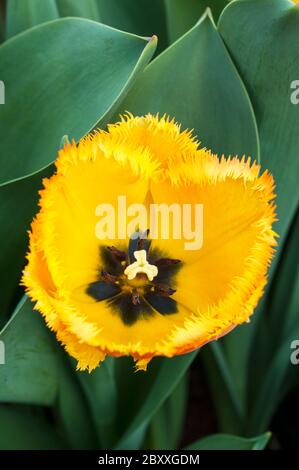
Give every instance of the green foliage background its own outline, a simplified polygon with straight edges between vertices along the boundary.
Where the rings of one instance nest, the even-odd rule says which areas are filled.
[[[298,382],[298,372],[290,362],[290,342],[299,337],[298,213],[299,133],[299,108],[290,103],[290,83],[299,78],[298,44],[299,26],[299,9],[288,0],[202,0],[2,0],[0,4],[0,78],[5,84],[6,105],[0,105],[0,239],[1,339],[6,345],[6,364],[0,366],[0,449],[116,448],[120,449],[157,448],[170,449],[179,447],[188,397],[188,369],[197,354],[204,365],[218,420],[219,435],[209,436],[190,445],[189,449],[262,449],[267,445],[271,420],[281,401]],[[61,349],[18,286],[26,250],[28,227],[37,209],[37,200],[42,178],[52,173],[52,164],[63,135],[78,139],[96,126],[102,127],[126,110],[139,114],[150,112],[169,113],[186,127],[193,128],[203,144],[221,155],[251,155],[274,174],[277,186],[279,247],[270,271],[270,281],[252,322],[200,351],[171,359],[155,359],[146,374],[133,374],[129,359],[109,359],[92,374],[75,372],[74,364]]]

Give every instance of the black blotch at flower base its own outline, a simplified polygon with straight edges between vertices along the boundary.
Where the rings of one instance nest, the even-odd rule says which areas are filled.
[[[100,264],[101,268],[98,280],[89,284],[85,292],[97,302],[106,301],[110,307],[112,311],[119,315],[123,323],[128,326],[133,325],[139,319],[144,318],[148,318],[157,313],[164,315],[170,315],[178,312],[177,303],[171,296],[175,293],[175,281],[176,275],[182,266],[181,261],[176,259],[168,258],[156,248],[151,248],[151,241],[148,237],[148,232],[138,232],[134,233],[130,239],[128,248],[124,250],[119,249],[113,246],[100,247]],[[133,282],[128,281],[124,273],[126,267],[135,261],[134,252],[139,250],[145,250],[147,254],[147,262],[158,267],[158,275],[151,281],[148,280],[146,274],[140,273]]]

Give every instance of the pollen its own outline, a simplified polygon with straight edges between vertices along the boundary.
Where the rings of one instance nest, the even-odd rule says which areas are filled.
[[[147,275],[149,281],[152,281],[154,277],[158,276],[158,270],[157,266],[151,264],[147,261],[146,257],[147,255],[146,250],[139,250],[134,252],[134,256],[136,261],[132,263],[125,269],[124,274],[127,276],[128,280],[133,280],[137,274],[142,273]]]

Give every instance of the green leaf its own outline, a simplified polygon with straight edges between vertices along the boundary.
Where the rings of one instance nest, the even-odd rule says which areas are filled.
[[[100,17],[102,22],[115,28],[142,36],[150,37],[154,35],[158,35],[158,51],[163,50],[167,45],[166,22],[165,12],[163,0],[108,0],[97,0]]]
[[[18,296],[20,296],[20,289],[18,285],[22,269],[25,262],[25,252],[28,240],[27,232],[34,214],[37,210],[38,195],[38,191],[42,186],[41,182],[43,178],[50,175],[53,169],[49,167],[29,177],[18,180],[0,186],[0,220],[3,221],[1,225],[0,238],[1,247],[0,256],[0,269],[1,323],[5,321],[15,304]]]
[[[291,334],[287,341],[283,342],[281,346],[276,352],[267,370],[264,371],[264,380],[262,384],[259,384],[254,397],[255,400],[252,405],[249,420],[247,423],[246,432],[250,433],[254,430],[260,431],[260,432],[266,428],[270,422],[275,412],[285,395],[289,390],[285,386],[285,381],[287,377],[288,368],[295,367],[291,365],[290,361],[291,351],[290,346],[293,339],[297,339],[299,329],[297,326],[297,335]],[[298,374],[297,376],[297,384],[298,382]]]
[[[82,386],[92,414],[99,443],[103,449],[111,448],[117,439],[118,427],[118,423],[116,419],[116,415],[118,403],[118,399],[122,400],[121,396],[119,397],[116,385],[114,369],[115,365],[115,360],[109,356],[100,366],[91,373],[85,372],[78,372],[77,376]]]
[[[56,0],[60,16],[64,16],[81,17],[90,19],[96,21],[100,21],[100,17],[98,7],[97,0]]]
[[[207,437],[201,439],[193,443],[185,448],[187,450],[263,450],[268,443],[271,436],[270,432],[253,438],[244,438],[226,434],[219,434],[211,435]]]
[[[0,2],[0,43],[4,41],[5,37],[5,20],[4,7],[4,3]]]
[[[126,371],[125,364],[118,364],[122,369],[122,377],[126,377],[125,392],[119,391],[122,398],[120,402],[121,409],[119,411],[118,422],[124,429],[122,437],[117,443],[115,448],[120,449],[137,449],[141,446],[145,431],[151,419],[160,407],[174,390],[186,372],[198,352],[195,352],[169,359],[163,358],[156,359],[150,364],[146,373],[141,372],[129,375]]]
[[[214,405],[217,415],[219,428],[231,433],[241,433],[242,427],[245,410],[244,404],[241,400],[230,367],[231,363],[228,363],[227,358],[223,349],[223,342],[219,340],[208,345],[202,349],[200,354],[207,372],[207,378],[209,383]]]
[[[187,380],[189,376],[185,374],[182,379],[168,398],[153,417],[149,426],[148,433],[146,440],[146,448],[153,450],[156,449],[161,449],[165,450],[170,449],[176,449],[179,444],[183,428],[187,402],[187,394],[188,384]]]
[[[299,169],[298,149],[299,145],[299,117],[298,106],[291,104],[291,84],[299,75],[299,62],[293,59],[297,53],[297,42],[299,23],[299,10],[289,0],[244,0],[232,2],[224,11],[219,21],[219,30],[239,70],[251,97],[256,114],[260,137],[262,165],[273,173],[276,182],[278,222],[276,228],[280,236],[280,243],[282,243],[293,217],[299,201],[298,177]]]
[[[258,158],[259,151],[258,139],[254,117],[246,91],[214,25],[210,15],[206,14],[196,26],[159,56],[147,67],[122,105],[122,109],[130,111],[134,114],[155,113],[166,113],[180,122],[184,128],[194,129],[203,146],[207,146],[220,155],[224,154],[251,155]]]
[[[299,25],[298,11],[291,2],[284,0],[245,0],[233,2],[226,8],[220,19],[219,30],[246,85],[256,113],[261,145],[261,158],[263,168],[269,168],[274,175],[276,183],[279,221],[275,227],[280,235],[280,245],[270,273],[273,277],[275,267],[279,270],[278,262],[281,249],[297,207],[299,194],[297,180],[299,168],[298,152],[299,138],[297,131],[299,116],[297,107],[291,104],[291,82],[299,73],[299,66],[293,59],[296,49],[295,43]],[[284,330],[281,312],[286,310],[285,297],[292,288],[294,274],[290,272],[279,279],[281,288],[275,296],[275,304],[280,313],[274,314],[276,309],[271,301],[277,288],[268,287],[266,293],[257,310],[250,326],[232,333],[223,340],[226,359],[243,407],[247,407],[250,398],[249,427],[247,427],[248,419],[244,416],[243,427],[253,433],[264,431],[267,427],[272,414],[283,393],[278,383],[284,384],[287,364],[289,364],[289,347],[285,342],[285,354],[280,349],[282,339],[277,340],[274,328],[281,334]],[[265,396],[271,388],[270,381],[273,382],[273,389],[279,394],[270,400]],[[287,324],[288,311],[283,315]],[[269,383],[265,383],[265,373],[269,379]],[[282,295],[282,285],[286,286]]]
[[[32,27],[48,21],[54,20],[59,17],[55,0],[7,0],[6,27],[6,36],[9,38]]]
[[[77,450],[84,449],[94,449],[98,448],[98,443],[96,437],[96,431],[93,422],[90,408],[79,382],[78,376],[73,370],[63,352],[61,350],[61,360],[59,366],[59,378],[58,393],[56,405],[56,409],[60,423],[60,427],[69,444],[70,448]],[[95,402],[98,397],[94,397]]]
[[[12,317],[0,333],[0,340],[3,342],[5,350],[5,364],[1,365],[1,375],[0,402],[12,402],[45,405],[52,405],[56,397],[58,381],[57,372],[57,357],[54,344],[49,331],[45,326],[43,321],[40,315],[32,310],[32,305],[30,301],[24,297],[18,306]]]
[[[248,377],[249,359],[252,339],[255,329],[255,325],[258,318],[262,314],[261,303],[257,308],[249,324],[247,323],[236,328],[228,335],[222,338],[216,343],[211,343],[202,351],[202,355],[208,376],[208,380],[210,384],[214,405],[217,411],[219,430],[225,432],[229,432],[235,434],[243,433],[247,423]]]
[[[256,431],[261,432],[268,426],[277,407],[294,385],[294,374],[298,383],[298,374],[293,370],[297,368],[291,364],[291,345],[292,341],[299,338],[299,319],[298,314],[299,292],[299,248],[298,244],[299,234],[299,215],[298,211],[283,250],[265,304],[263,321],[260,322],[254,341],[255,346],[252,350],[249,372],[251,377],[249,393],[250,400],[249,405],[248,432]],[[268,339],[265,348],[265,337]]]
[[[155,49],[156,39],[148,40],[114,30],[106,26],[88,20],[71,18],[58,20],[36,27],[2,44],[0,50],[0,75],[6,86],[6,105],[0,107],[1,126],[0,130],[1,182],[9,180],[32,173],[53,161],[62,135],[66,134],[77,140],[111,112],[120,101],[137,75],[150,59]],[[18,113],[17,125],[15,125],[16,109]]]
[[[164,0],[165,2],[167,22],[169,38],[170,42],[173,42],[185,33],[192,27],[193,27],[208,7],[210,7],[213,13],[214,19],[218,18],[222,10],[227,4],[227,0]]]
[[[34,410],[16,406],[12,407],[8,407],[1,405],[0,410],[1,433],[0,434],[0,450],[51,450],[66,449],[67,447],[65,443],[58,435],[53,426],[50,425],[44,416],[34,412]]]
[[[283,338],[287,337],[294,330],[294,325],[299,324],[298,312],[296,310],[296,301],[298,294],[299,270],[299,246],[298,242],[299,238],[299,208],[298,208],[284,245],[281,254],[269,291],[266,301],[265,308],[268,312],[271,312],[271,336],[272,344],[278,346]],[[281,313],[284,309],[286,312],[282,323],[281,319]]]

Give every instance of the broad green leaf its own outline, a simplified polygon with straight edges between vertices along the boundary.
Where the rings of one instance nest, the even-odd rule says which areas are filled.
[[[249,373],[251,378],[250,383],[249,396],[250,400],[249,405],[248,431],[255,430],[259,432],[264,430],[269,424],[275,409],[294,385],[294,374],[298,383],[298,372],[291,362],[291,345],[293,341],[299,338],[299,318],[298,314],[299,296],[299,248],[298,244],[299,234],[299,214],[298,211],[283,250],[264,307],[264,319],[260,321],[255,340],[255,346],[252,351]],[[265,337],[268,339],[265,348]]]
[[[256,115],[260,136],[262,165],[273,173],[276,182],[278,222],[276,227],[282,243],[287,230],[293,217],[299,201],[299,189],[298,185],[299,161],[298,157],[299,139],[299,118],[298,105],[291,104],[291,84],[299,75],[299,62],[293,59],[297,53],[297,43],[299,24],[299,11],[290,0],[243,0],[233,2],[224,10],[219,23],[219,30],[235,63],[239,70],[250,95]]]
[[[118,400],[123,400],[123,397],[118,395],[118,391],[116,385],[114,367],[115,369],[115,360],[109,356],[100,366],[91,373],[85,372],[78,372],[77,377],[82,386],[92,414],[95,428],[100,446],[105,449],[111,448],[118,438],[118,430],[119,426],[116,417]]]
[[[100,21],[100,17],[98,7],[97,0],[56,0],[60,16],[81,17],[91,19],[95,21]]]
[[[0,145],[1,171],[0,182],[2,182],[33,173],[53,161],[62,135],[66,134],[75,139],[80,138],[113,109],[121,100],[136,76],[150,59],[155,49],[156,43],[155,39],[149,40],[118,31],[90,20],[70,18],[58,20],[36,27],[4,43],[0,49],[0,75],[6,86],[6,105],[0,107]],[[17,109],[18,119],[15,123]]]
[[[52,405],[56,397],[58,381],[57,370],[57,355],[51,334],[44,324],[43,320],[40,315],[32,310],[32,305],[30,301],[24,297],[10,320],[0,332],[0,340],[3,342],[5,350],[5,364],[1,364],[1,373],[0,402],[12,402],[45,405]]]
[[[233,330],[230,334],[222,338],[216,343],[209,344],[202,352],[202,356],[205,363],[214,403],[217,413],[219,428],[220,431],[236,434],[244,432],[247,420],[248,378],[249,359],[252,339],[257,321],[262,312],[263,301],[261,301],[253,315],[250,322],[239,326]]]
[[[38,195],[38,191],[42,186],[41,182],[43,178],[51,174],[51,166],[29,177],[28,177],[5,184],[0,186],[0,220],[2,221],[0,233],[0,242],[2,248],[0,252],[0,293],[1,297],[0,318],[0,325],[6,320],[11,310],[14,306],[21,291],[18,287],[18,283],[21,275],[21,271],[25,263],[25,253],[28,240],[27,231],[34,214],[37,210]]]
[[[187,450],[263,450],[267,445],[271,436],[270,432],[253,438],[244,438],[226,434],[219,434],[211,435],[207,437],[201,439],[193,443],[185,448]]]
[[[245,0],[234,2],[224,10],[219,23],[219,30],[246,85],[256,113],[261,145],[261,158],[263,168],[269,168],[274,175],[277,189],[278,216],[279,221],[275,228],[280,235],[280,247],[284,240],[298,204],[299,194],[297,180],[299,165],[298,155],[299,137],[296,130],[299,123],[298,109],[291,102],[291,82],[299,73],[298,63],[292,59],[296,51],[295,43],[299,26],[299,15],[292,2],[285,0]],[[269,371],[269,363],[274,364],[273,357],[275,346],[274,327],[283,332],[281,312],[286,308],[281,309],[275,320],[268,305],[274,291],[268,286],[266,293],[257,310],[250,326],[235,332],[223,339],[224,348],[230,371],[243,404],[250,398],[253,407],[264,381],[264,375],[269,372],[269,378],[274,372]],[[268,423],[266,419],[262,428],[251,426],[251,432],[259,432],[266,429]],[[255,422],[261,422],[258,415],[264,409],[260,398]],[[287,286],[288,293],[293,279],[291,275],[283,279]],[[276,256],[271,271],[272,276],[279,257]],[[280,303],[276,295],[276,305],[284,305],[283,296]],[[284,361],[288,361],[288,346],[286,346]],[[273,411],[272,404],[275,400],[268,401],[268,407]],[[280,377],[276,382],[283,381],[284,371]],[[264,414],[270,418],[271,413],[265,410]],[[282,353],[277,349],[278,356],[283,357]],[[248,393],[248,384],[253,385]],[[264,404],[267,405],[267,400],[264,395]],[[287,311],[284,317],[287,323]],[[247,425],[246,417],[243,426]],[[279,315],[280,321],[276,322]]]
[[[246,91],[214,25],[210,15],[206,14],[188,33],[176,42],[160,55],[147,67],[122,105],[122,109],[127,110],[135,114],[154,113],[167,114],[179,121],[183,126],[194,130],[202,144],[220,155],[224,154],[249,155],[258,158],[258,139],[254,117]]]
[[[150,423],[146,440],[146,448],[153,450],[154,449],[175,449],[178,447],[182,432],[184,423],[187,402],[188,378],[189,378],[188,374],[185,374],[182,379],[169,397],[153,417]]]
[[[118,422],[123,425],[124,431],[122,436],[114,448],[121,449],[135,449],[140,447],[142,443],[143,437],[149,422],[159,408],[172,393],[186,372],[198,352],[195,352],[169,359],[163,358],[156,359],[149,365],[146,373],[141,372],[129,375],[126,371],[124,364],[118,366],[123,367],[123,376],[126,377],[125,392],[119,392],[122,399],[120,403],[121,408],[119,411]],[[134,400],[131,399],[134,395]]]
[[[58,392],[56,404],[56,409],[60,424],[61,430],[71,448],[76,450],[81,449],[94,449],[98,448],[98,442],[96,438],[96,430],[94,426],[91,411],[81,386],[80,385],[78,376],[74,372],[70,365],[67,357],[62,357],[59,366],[59,379]],[[62,351],[60,356],[65,356]],[[94,397],[94,401],[97,401],[97,397]]]
[[[5,38],[5,19],[4,8],[4,4],[0,2],[0,44]]]
[[[282,249],[280,258],[266,297],[263,304],[264,315],[259,322],[255,337],[255,347],[252,351],[251,358],[251,367],[254,363],[254,375],[251,382],[250,398],[255,399],[256,393],[258,393],[257,384],[261,384],[264,380],[265,370],[269,368],[269,363],[272,362],[273,356],[281,345],[285,338],[289,336],[299,323],[297,310],[295,306],[298,293],[299,272],[298,268],[299,250],[298,246],[299,228],[299,216],[298,210]],[[266,335],[268,337],[267,348],[264,347],[264,339]]]
[[[163,0],[97,0],[100,17],[102,22],[115,28],[142,36],[150,37],[154,35],[158,35],[158,51],[163,50],[167,45],[166,22],[164,4]]]
[[[288,371],[292,366],[290,359],[292,351],[290,347],[293,340],[298,338],[299,329],[298,324],[295,332],[283,341],[281,345],[273,357],[268,367],[264,372],[264,379],[262,383],[258,385],[250,411],[246,429],[246,433],[252,433],[254,431],[262,432],[269,424],[275,412],[275,411],[290,388],[285,386],[285,382],[288,376]],[[297,372],[297,385],[298,383],[298,370]]]
[[[227,0],[164,0],[165,4],[169,39],[171,43],[176,40],[192,27],[193,27],[208,7],[212,8],[212,12],[215,19],[218,18],[222,10],[227,4]]]
[[[32,27],[48,21],[54,20],[59,17],[55,0],[7,0],[6,27],[6,37],[9,38]]]
[[[67,445],[56,432],[54,427],[50,425],[45,416],[30,408],[15,406],[8,406],[0,405],[0,421],[1,425],[0,442],[0,450],[50,450],[67,449]]]
[[[222,430],[232,433],[238,433],[242,432],[242,428],[245,411],[244,406],[241,400],[232,374],[223,347],[223,342],[219,340],[208,345],[200,351],[200,356],[203,361],[206,371],[212,397],[218,420],[218,427]]]
[[[273,344],[279,345],[282,338],[288,336],[292,331],[296,322],[299,326],[299,317],[295,307],[298,294],[299,270],[299,246],[298,242],[299,238],[299,208],[298,208],[291,227],[288,233],[288,236],[285,241],[273,280],[271,284],[269,294],[266,300],[265,309],[271,313],[271,323],[269,326],[271,329],[271,338]],[[283,310],[287,312],[282,321],[281,315]]]

